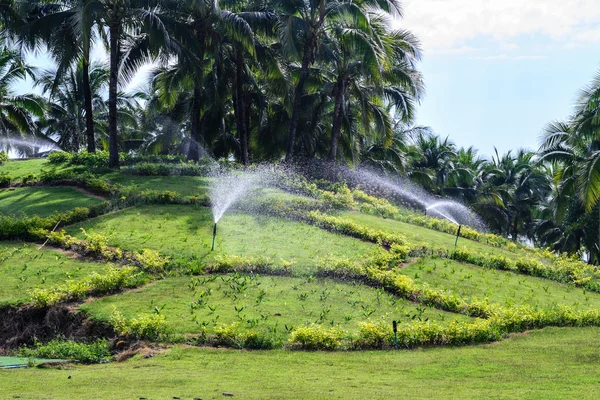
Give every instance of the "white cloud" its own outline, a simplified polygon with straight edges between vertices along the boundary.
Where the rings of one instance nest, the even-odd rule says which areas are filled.
[[[404,19],[398,25],[411,30],[421,39],[428,54],[465,46],[467,41],[480,36],[488,36],[507,46],[520,35],[540,34],[556,41],[570,41],[576,40],[600,42],[600,6],[597,0],[420,0],[404,0]]]

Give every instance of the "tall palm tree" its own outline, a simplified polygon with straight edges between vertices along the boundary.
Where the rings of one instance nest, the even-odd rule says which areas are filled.
[[[35,48],[39,41],[43,42],[56,61],[57,67],[53,83],[48,89],[51,93],[57,90],[59,83],[68,72],[76,64],[81,71],[82,82],[81,89],[85,113],[84,112],[87,147],[88,152],[96,152],[96,140],[94,130],[93,90],[90,75],[90,54],[96,38],[102,35],[102,27],[94,14],[95,7],[91,0],[65,0],[50,3],[51,8],[46,7],[42,13],[38,13],[37,17],[30,19],[21,37],[26,44]],[[37,1],[39,7],[45,6],[49,2]]]
[[[19,81],[28,78],[35,79],[36,73],[35,69],[25,63],[20,52],[6,47],[0,49],[0,136],[8,137],[16,135],[36,133],[35,118],[41,118],[44,114],[44,107],[43,100],[34,94],[17,95],[12,92],[12,85]]]
[[[290,160],[294,157],[297,129],[301,112],[302,98],[305,94],[305,86],[309,77],[310,69],[316,60],[319,46],[325,41],[328,34],[328,29],[339,25],[336,21],[352,19],[354,26],[365,26],[369,20],[366,14],[367,9],[377,9],[382,12],[401,14],[401,8],[398,0],[353,1],[346,0],[296,1],[285,0],[274,2],[273,8],[277,10],[279,17],[279,29],[280,41],[284,54],[291,59],[300,63],[297,72],[291,107],[291,114],[288,131],[286,159]]]
[[[97,140],[94,135],[90,136],[86,126],[90,119],[88,113],[88,105],[84,93],[89,89],[92,94],[92,101],[95,105],[94,109],[98,112],[103,108],[103,100],[100,93],[107,87],[109,73],[107,68],[98,64],[92,64],[90,68],[83,59],[67,70],[65,74],[60,75],[61,79],[56,84],[57,70],[45,70],[36,83],[48,97],[48,114],[41,122],[41,126],[47,136],[56,137],[61,148],[72,151],[79,151],[81,142],[87,142],[88,151],[96,148],[95,142],[90,146],[89,140]],[[99,123],[98,118],[91,117],[92,121]],[[89,74],[89,80],[85,79],[86,74]]]

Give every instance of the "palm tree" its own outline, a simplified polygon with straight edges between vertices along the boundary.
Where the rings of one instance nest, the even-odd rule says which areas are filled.
[[[339,21],[352,19],[354,27],[367,25],[369,20],[366,14],[366,9],[377,9],[382,12],[401,14],[400,4],[395,0],[364,1],[354,2],[342,0],[297,1],[284,0],[274,2],[274,8],[279,14],[278,30],[280,37],[280,41],[284,55],[295,61],[300,62],[293,94],[293,101],[291,105],[291,115],[288,130],[286,157],[288,161],[293,158],[296,141],[297,130],[302,104],[302,98],[305,94],[305,86],[309,77],[311,67],[316,60],[318,47],[325,41],[330,28],[340,26]]]
[[[94,134],[90,137],[87,125],[90,119],[99,124],[98,117],[89,118],[87,101],[84,94],[87,90],[91,90],[92,96],[92,101],[95,105],[94,109],[98,112],[102,109],[104,101],[100,94],[107,86],[109,73],[107,68],[98,64],[92,64],[90,68],[82,58],[76,65],[68,69],[65,74],[60,75],[56,70],[46,70],[35,84],[41,86],[49,101],[48,114],[40,123],[42,129],[47,136],[56,137],[61,148],[72,151],[79,151],[81,142],[88,141],[87,146],[88,151],[96,148],[95,142],[90,146],[89,140],[96,140]],[[85,75],[89,73],[89,78],[86,83]],[[56,76],[61,76],[60,81],[56,82]]]
[[[27,78],[35,79],[36,74],[34,69],[25,63],[20,52],[5,47],[0,50],[0,136],[9,137],[14,135],[29,134],[36,134],[35,118],[41,118],[44,114],[44,107],[43,100],[33,94],[19,95],[14,94],[11,87],[14,83]]]
[[[96,21],[92,12],[94,6],[90,0],[70,0],[51,3],[52,8],[47,9],[36,18],[30,20],[22,37],[23,41],[35,49],[37,42],[41,41],[46,44],[47,50],[53,55],[57,65],[56,72],[52,85],[48,88],[50,96],[58,87],[59,83],[74,65],[80,65],[82,81],[81,89],[85,112],[84,115],[87,140],[87,151],[92,153],[96,151],[94,129],[93,106],[93,93],[90,80],[90,52],[95,40],[94,29],[102,30]],[[44,6],[47,2],[39,1],[39,7]]]

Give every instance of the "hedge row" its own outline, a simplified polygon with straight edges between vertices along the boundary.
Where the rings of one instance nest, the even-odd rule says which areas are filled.
[[[359,281],[365,284],[383,288],[389,292],[409,300],[419,302],[448,311],[478,317],[473,321],[467,322],[455,321],[449,324],[416,321],[399,324],[397,336],[399,346],[406,348],[436,345],[461,345],[488,342],[498,340],[510,333],[550,326],[600,326],[600,310],[577,311],[567,307],[560,307],[552,310],[540,311],[527,306],[508,309],[496,303],[474,299],[469,301],[417,283],[409,277],[378,268],[379,261],[374,256],[361,263],[342,260],[335,262],[321,262],[317,272],[318,276],[336,279]],[[374,323],[368,321],[361,324],[360,331],[354,335],[336,328],[313,325],[299,327],[293,330],[285,346],[291,349],[308,350],[343,350],[391,348],[395,345],[391,323],[382,322]],[[231,272],[236,271],[269,273],[271,268],[268,260],[237,257],[231,260],[221,262],[219,268],[213,268],[209,272]],[[237,332],[233,327],[222,327],[221,342],[214,336],[203,336],[198,343],[225,345],[244,348],[265,348],[255,347],[250,339],[246,344],[244,333]],[[251,331],[248,335],[264,345],[269,342],[269,338],[261,337]]]

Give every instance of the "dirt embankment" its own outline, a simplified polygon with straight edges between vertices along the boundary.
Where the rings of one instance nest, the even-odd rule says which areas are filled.
[[[75,312],[66,305],[53,306],[55,307],[37,308],[26,306],[17,308],[13,307],[0,307],[0,350],[5,350],[33,343],[35,338],[43,342],[58,337],[70,339],[93,339],[101,337],[115,337],[114,332],[111,327],[99,322],[88,319],[86,315],[79,312]]]

